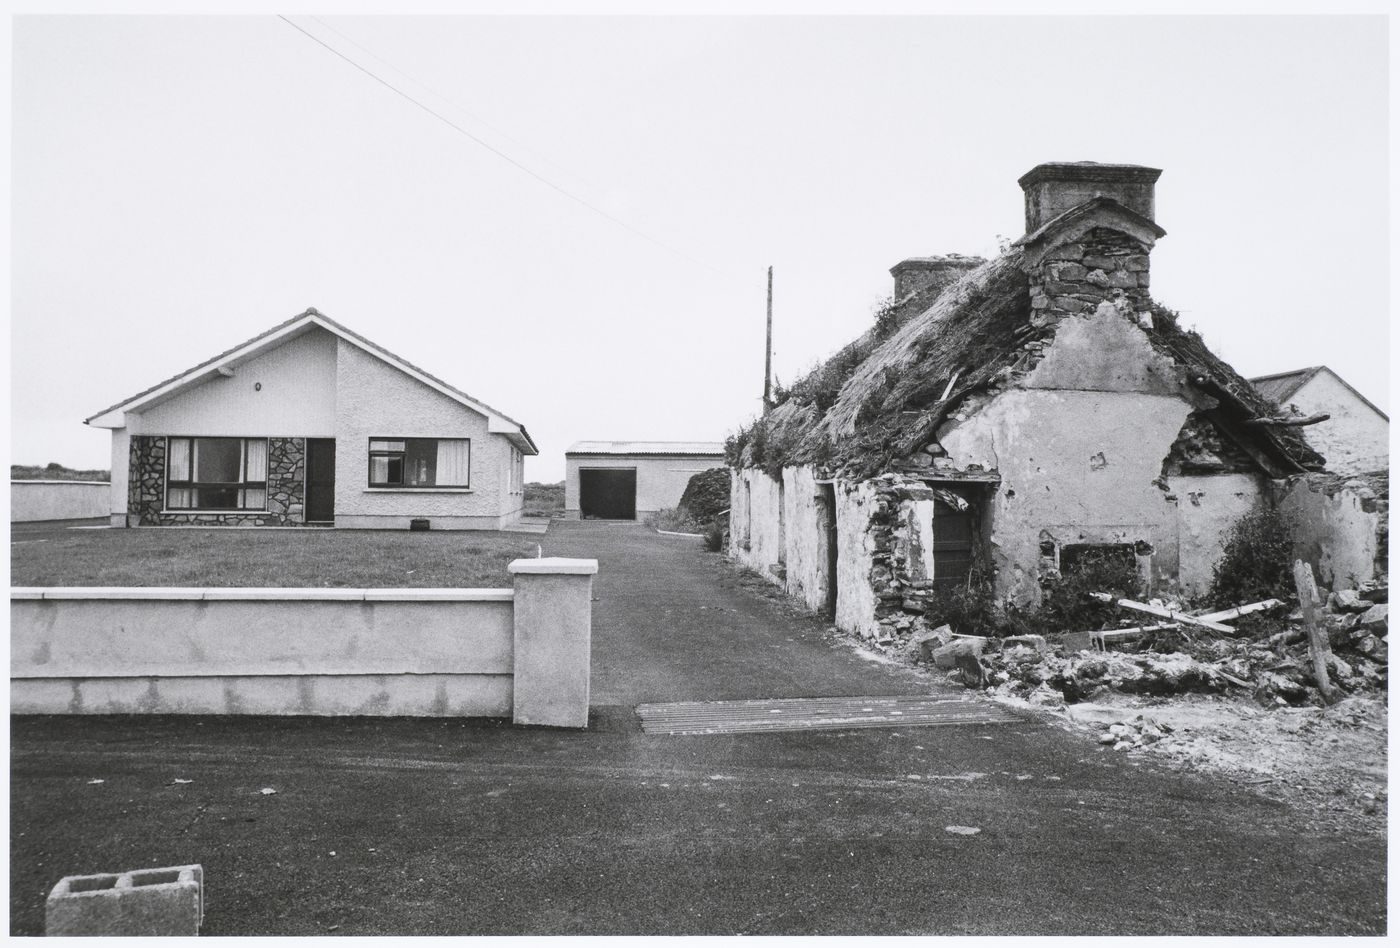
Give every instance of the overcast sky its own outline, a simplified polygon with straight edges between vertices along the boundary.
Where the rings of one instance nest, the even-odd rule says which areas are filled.
[[[1153,253],[1153,291],[1246,376],[1326,363],[1388,411],[1388,27],[1380,18],[963,18],[291,17],[293,22],[550,183],[532,177],[274,17],[20,17],[13,22],[12,191],[12,461],[107,468],[110,436],[82,419],[312,306],[527,425],[542,451],[526,463],[527,480],[561,480],[564,448],[577,439],[719,440],[757,411],[762,387],[765,267],[775,266],[775,370],[785,383],[864,330],[892,283],[887,268],[907,256],[954,252],[986,255],[1024,230],[1018,176],[1044,160],[1093,160],[1158,166],[1157,221],[1169,232]]]

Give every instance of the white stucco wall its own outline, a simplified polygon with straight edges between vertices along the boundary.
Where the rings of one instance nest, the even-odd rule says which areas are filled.
[[[338,338],[323,329],[315,328],[236,367],[234,377],[217,376],[162,403],[125,415],[129,434],[233,436],[254,437],[271,436],[333,437],[336,430],[336,383]]]
[[[835,492],[837,515],[838,543],[837,575],[838,591],[835,622],[839,628],[873,638],[877,636],[879,627],[875,617],[877,600],[870,579],[873,562],[869,531],[870,519],[875,498],[875,491],[867,483],[853,484],[838,481]]]
[[[1184,593],[1192,596],[1207,593],[1213,580],[1214,568],[1222,553],[1230,528],[1261,501],[1264,483],[1259,476],[1240,474],[1180,476],[1171,479],[1172,493],[1177,497],[1179,562],[1179,582]]]
[[[785,592],[817,612],[826,608],[828,588],[828,538],[826,505],[823,500],[823,486],[817,483],[811,466],[784,468],[783,475],[785,566]]]
[[[783,486],[760,469],[743,469],[735,474],[736,487],[733,496],[738,519],[731,519],[731,554],[739,563],[756,571],[776,585],[784,585],[781,568],[785,557],[781,511]]]
[[[940,442],[959,468],[975,463],[1001,474],[1002,482],[991,502],[991,549],[998,593],[1026,606],[1039,601],[1037,576],[1042,539],[1058,544],[1147,542],[1153,549],[1150,571],[1154,592],[1204,593],[1220,550],[1220,533],[1258,500],[1263,482],[1254,475],[1183,476],[1160,482],[1163,462],[1194,405],[1179,368],[1153,348],[1140,328],[1115,313],[1065,319],[1042,361],[1019,388],[1000,393],[963,421],[954,420],[940,432]]]
[[[725,466],[724,456],[720,454],[705,457],[687,456],[618,455],[598,456],[575,456],[566,454],[565,511],[568,517],[580,516],[580,469],[636,469],[636,508],[638,517],[677,506],[691,478],[704,471]]]
[[[503,436],[488,434],[488,418],[408,376],[342,339],[337,362],[335,427],[336,449],[336,526],[407,528],[410,518],[429,517],[433,528],[489,528],[507,523],[520,513],[521,497],[510,494],[507,474],[511,444]],[[370,438],[471,438],[470,483],[469,488],[370,488],[368,484],[369,442]]]
[[[1327,471],[1352,474],[1388,469],[1389,421],[1360,399],[1328,371],[1322,371],[1306,383],[1288,401],[1296,405],[1306,414],[1325,412],[1331,416],[1328,420],[1302,429],[1307,441],[1326,458]]]
[[[1377,560],[1383,540],[1382,527],[1386,524],[1387,511],[1374,503],[1375,494],[1364,484],[1332,485],[1326,490],[1312,478],[1300,477],[1292,482],[1280,504],[1281,511],[1295,523],[1295,555],[1315,566],[1319,584],[1333,590],[1350,589],[1362,582],[1376,578]]]
[[[110,485],[108,502],[111,526],[127,526],[130,453],[130,438],[128,428],[118,428],[111,431],[111,442]]]

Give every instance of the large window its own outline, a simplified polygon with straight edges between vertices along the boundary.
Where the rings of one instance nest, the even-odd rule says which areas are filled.
[[[166,510],[264,510],[266,506],[267,456],[268,444],[266,439],[174,437],[168,439]]]
[[[374,438],[369,441],[369,486],[376,487],[425,488],[430,487],[469,487],[470,439],[393,438]]]

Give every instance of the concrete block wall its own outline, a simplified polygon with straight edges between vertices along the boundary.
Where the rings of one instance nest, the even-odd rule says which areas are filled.
[[[12,480],[10,484],[11,522],[34,522],[58,520],[101,518],[108,516],[111,487],[109,482],[43,480],[21,481]]]
[[[517,696],[546,695],[548,700],[527,701],[524,723],[577,727],[586,725],[593,560],[540,559],[513,562],[516,589],[377,589],[23,588],[11,590],[11,713],[54,714],[148,713],[326,715],[521,716]]]

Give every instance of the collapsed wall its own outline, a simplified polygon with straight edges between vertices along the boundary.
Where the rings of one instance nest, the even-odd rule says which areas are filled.
[[[1386,578],[1388,568],[1388,472],[1352,477],[1329,473],[1313,473],[1293,478],[1284,489],[1277,507],[1293,522],[1295,542],[1294,555],[1314,565],[1319,583],[1333,590],[1352,589],[1367,581]]]

